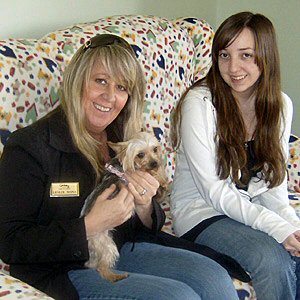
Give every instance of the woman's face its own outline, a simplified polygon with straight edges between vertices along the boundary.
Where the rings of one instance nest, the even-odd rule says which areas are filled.
[[[261,71],[255,61],[255,43],[253,33],[248,28],[244,28],[240,34],[236,38],[228,47],[219,52],[218,64],[221,75],[223,79],[230,87],[233,95],[236,99],[249,98],[253,93],[256,87],[256,83],[261,75]]]
[[[88,131],[97,139],[105,129],[119,114],[124,107],[129,97],[128,93],[125,87],[119,83],[114,81],[103,67],[101,64],[95,64],[92,69],[90,80],[84,85],[83,94],[83,104],[88,125]]]

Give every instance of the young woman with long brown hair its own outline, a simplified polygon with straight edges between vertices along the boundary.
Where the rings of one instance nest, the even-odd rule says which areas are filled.
[[[286,160],[288,156],[288,144],[292,119],[292,103],[289,97],[281,91],[279,57],[274,27],[269,19],[262,15],[249,12],[243,12],[234,15],[225,20],[216,32],[212,48],[212,66],[206,78],[195,83],[180,101],[174,115],[175,129],[174,142],[177,147],[177,163],[171,198],[171,203],[175,232],[180,236],[211,247],[236,259],[251,276],[258,299],[295,299],[299,284],[296,279],[299,266],[300,244],[300,222],[288,199],[286,173]]]

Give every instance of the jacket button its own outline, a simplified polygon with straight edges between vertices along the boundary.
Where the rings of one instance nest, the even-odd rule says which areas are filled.
[[[82,253],[79,249],[78,251],[77,251],[73,253],[74,257],[78,258],[81,257]]]

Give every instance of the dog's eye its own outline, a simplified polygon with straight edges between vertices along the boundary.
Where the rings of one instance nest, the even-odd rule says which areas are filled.
[[[137,157],[141,159],[144,158],[145,155],[144,152],[141,152],[137,154]]]
[[[158,151],[158,147],[154,147],[153,150],[154,153],[157,153]]]

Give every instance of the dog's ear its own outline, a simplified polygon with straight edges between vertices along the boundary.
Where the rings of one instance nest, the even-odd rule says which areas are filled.
[[[124,151],[127,147],[128,143],[126,142],[120,142],[116,143],[110,142],[108,140],[107,145],[117,154],[118,154]]]

